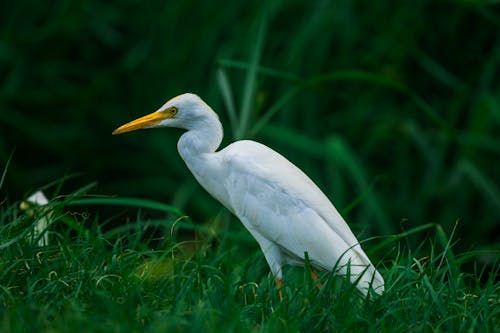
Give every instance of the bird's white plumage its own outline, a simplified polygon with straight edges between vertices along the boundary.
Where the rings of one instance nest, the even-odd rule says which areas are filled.
[[[195,177],[206,190],[239,218],[259,244],[275,277],[282,279],[282,264],[303,264],[306,251],[312,266],[327,270],[335,269],[338,274],[346,274],[348,264],[352,282],[357,281],[358,289],[365,293],[370,286],[378,293],[382,293],[384,289],[384,281],[362,249],[358,241],[344,220],[330,201],[307,175],[281,155],[268,147],[254,141],[244,140],[235,142],[216,153],[222,139],[222,127],[215,112],[197,96],[193,94],[183,94],[169,101],[156,112],[162,113],[174,106],[179,112],[174,116],[168,117],[153,126],[179,127],[188,130],[181,137],[178,143],[178,151]]]
[[[374,286],[381,288],[382,277],[373,268],[367,256],[361,248],[358,241],[339,213],[315,183],[297,167],[275,151],[257,142],[244,140],[233,143],[221,151],[225,167],[225,177],[223,183],[229,195],[229,202],[225,204],[242,222],[259,242],[275,276],[282,278],[281,267],[283,263],[298,264],[303,262],[304,252],[307,252],[312,265],[327,270],[337,269],[338,273],[345,274],[347,264],[350,258],[350,271],[354,281],[367,268],[369,278],[375,273]],[[360,287],[367,288],[372,278],[360,280]],[[230,195],[236,191],[244,193],[243,195]]]

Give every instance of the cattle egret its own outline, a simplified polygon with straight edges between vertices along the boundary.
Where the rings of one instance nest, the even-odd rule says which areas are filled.
[[[187,130],[179,139],[177,146],[180,155],[201,186],[220,202],[240,220],[259,244],[274,276],[281,295],[283,280],[282,266],[286,264],[303,265],[307,254],[311,267],[331,271],[341,275],[349,274],[351,280],[363,294],[367,296],[370,286],[378,295],[384,292],[384,279],[372,264],[347,224],[331,202],[307,175],[283,156],[266,146],[255,141],[243,140],[235,142],[220,151],[216,151],[221,143],[223,136],[223,129],[217,115],[201,98],[194,94],[186,93],[173,98],[168,101],[155,112],[132,121],[116,129],[112,134],[119,134],[139,129],[161,127],[174,127]]]

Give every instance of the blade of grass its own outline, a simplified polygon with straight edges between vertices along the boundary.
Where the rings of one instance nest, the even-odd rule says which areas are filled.
[[[289,90],[282,96],[267,110],[265,112],[256,122],[255,125],[251,128],[249,137],[254,137],[270,120],[274,115],[278,112],[294,97],[303,90],[301,87],[296,87]]]
[[[384,233],[388,234],[393,232],[393,228],[384,210],[376,197],[367,180],[366,173],[358,161],[345,142],[340,137],[332,136],[326,140],[326,152],[330,158],[337,162],[336,164],[344,168],[356,183],[361,193],[365,193],[365,199],[366,205],[370,208],[370,212],[375,216],[375,220],[379,226],[380,230]]]
[[[4,183],[7,172],[12,158],[15,151],[15,149],[14,149],[9,156],[9,158],[8,158],[5,166],[1,177],[0,180],[0,190],[2,187],[3,183]]]
[[[303,153],[313,157],[320,158],[324,158],[324,151],[325,151],[323,142],[314,139],[310,137],[292,129],[292,128],[281,126],[277,126],[273,124],[269,124],[263,132],[265,136],[288,146],[298,150]]]
[[[97,183],[96,182],[92,182],[92,183],[85,185],[78,189],[67,195],[57,195],[53,197],[52,198],[48,206],[52,205],[56,207],[58,206],[63,207],[73,201],[83,196],[88,193],[91,189],[95,187]],[[59,193],[63,183],[59,183],[57,189],[56,188],[57,193]]]
[[[177,216],[186,216],[180,210],[175,207],[171,206],[158,202],[150,200],[135,198],[125,198],[107,197],[102,198],[84,198],[70,201],[69,205],[77,206],[94,205],[109,205],[124,206],[141,208],[145,208],[163,211]]]
[[[234,98],[229,80],[225,71],[221,68],[219,68],[216,73],[216,77],[221,93],[227,112],[228,112],[232,133],[236,133],[237,129],[237,119],[236,110],[234,102]]]
[[[500,124],[500,104],[498,100],[493,96],[491,95],[487,95],[485,98],[487,104],[491,111],[492,115],[492,119],[496,121],[497,124]]]
[[[184,230],[204,232],[208,233],[210,232],[210,228],[206,226],[185,222],[181,222],[177,220],[149,220],[140,225],[143,227],[164,227],[179,228]],[[135,230],[138,226],[135,224],[127,224],[120,226],[116,227],[102,234],[107,238],[111,238],[124,233]]]
[[[489,200],[500,210],[500,190],[495,186],[495,182],[486,175],[480,171],[478,167],[474,165],[471,161],[467,160],[463,160],[458,164],[457,169],[467,176],[474,185],[478,188],[485,198]]]
[[[279,70],[274,68],[263,66],[258,66],[257,70],[258,74],[263,76],[267,76],[283,80],[298,84],[302,81],[302,78],[298,75],[294,73]],[[227,68],[234,68],[244,70],[248,70],[249,66],[249,62],[235,60],[231,59],[219,59],[218,62],[219,66]]]
[[[398,234],[388,236],[388,239],[385,240],[371,247],[370,252],[375,253],[388,246],[404,238],[406,238],[414,234],[421,232],[425,230],[436,228],[436,225],[433,223],[429,223],[411,229]]]
[[[414,257],[413,261],[416,265],[418,268],[419,272],[422,276],[423,284],[426,288],[435,304],[440,304],[440,300],[435,289],[434,288],[427,274],[426,273],[424,268],[420,262],[415,258]]]
[[[421,67],[437,80],[450,88],[454,90],[463,90],[468,88],[465,82],[445,68],[442,64],[439,63],[421,50],[415,48],[414,53],[417,60]]]
[[[458,222],[455,225],[449,238],[449,240],[447,236],[441,225],[436,225],[436,232],[439,240],[443,249],[443,254],[437,268],[441,267],[445,258],[447,259],[447,265],[452,277],[455,281],[459,279],[459,269],[458,264],[456,258],[451,249],[451,241],[455,233]]]
[[[367,196],[367,195],[373,191],[376,184],[380,181],[381,177],[377,176],[370,182],[369,186],[345,207],[341,210],[342,214],[346,214],[351,211],[351,210],[362,202]]]
[[[45,185],[38,188],[36,189],[45,192],[50,188],[56,186],[55,194],[53,195],[57,195],[63,183],[68,180],[71,179],[75,178],[81,174],[78,173],[74,173],[70,174],[66,174],[58,179],[55,180],[50,182]]]
[[[238,130],[236,133],[236,139],[242,139],[247,133],[248,125],[253,108],[257,85],[256,83],[258,71],[258,66],[262,53],[268,21],[268,9],[266,5],[263,11],[259,21],[257,37],[250,61],[244,86],[242,103]]]

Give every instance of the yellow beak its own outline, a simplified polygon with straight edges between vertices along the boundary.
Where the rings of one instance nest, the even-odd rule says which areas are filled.
[[[159,124],[162,120],[167,119],[173,116],[167,112],[156,111],[150,114],[137,119],[130,122],[121,126],[112,132],[113,135],[121,134],[127,132],[134,131],[134,130],[146,128]]]

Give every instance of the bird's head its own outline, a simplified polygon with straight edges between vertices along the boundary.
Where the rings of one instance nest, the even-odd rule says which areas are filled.
[[[209,116],[217,116],[212,110],[201,98],[194,94],[190,93],[185,93],[171,99],[156,111],[152,113],[132,121],[121,126],[111,133],[115,135],[140,129],[144,129],[158,127],[174,127],[186,129],[191,129],[196,123],[205,121]]]

